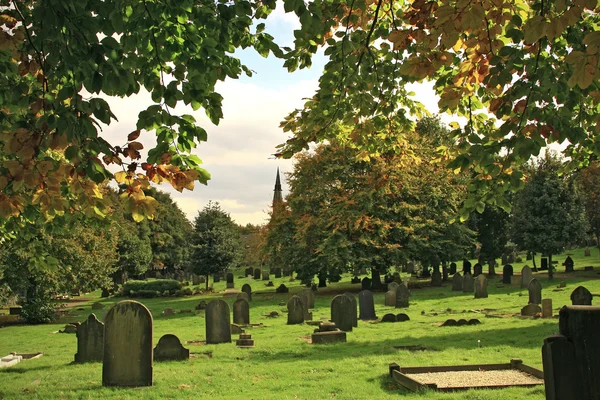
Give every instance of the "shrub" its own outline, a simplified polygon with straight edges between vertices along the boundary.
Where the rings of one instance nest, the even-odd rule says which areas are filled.
[[[179,290],[175,292],[175,295],[178,296],[189,296],[193,295],[191,288],[187,287],[184,288]]]
[[[175,293],[182,288],[182,284],[175,280],[154,280],[152,281],[128,281],[123,287],[123,293],[127,294],[131,297],[156,297],[162,294],[163,296]]]
[[[52,299],[43,297],[29,298],[23,303],[21,316],[28,324],[37,324],[50,323],[56,316],[56,309]]]

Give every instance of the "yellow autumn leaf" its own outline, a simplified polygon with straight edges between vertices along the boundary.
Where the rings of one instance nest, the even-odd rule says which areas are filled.
[[[116,182],[120,184],[124,183],[127,178],[127,172],[123,171],[119,171],[114,174],[115,180]]]

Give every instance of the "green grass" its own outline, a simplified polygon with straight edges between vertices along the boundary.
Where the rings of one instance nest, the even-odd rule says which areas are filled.
[[[441,288],[412,289],[410,308],[399,310],[384,306],[384,293],[375,293],[376,310],[379,318],[387,312],[406,312],[412,321],[390,324],[359,321],[359,327],[348,333],[348,342],[334,345],[309,345],[300,338],[311,334],[313,327],[306,325],[286,326],[285,307],[277,304],[302,289],[299,282],[288,282],[288,278],[274,279],[275,287],[266,288],[263,281],[252,282],[251,323],[263,323],[264,327],[248,328],[257,346],[253,349],[237,349],[234,344],[206,345],[186,345],[186,341],[205,339],[205,314],[182,314],[166,317],[159,315],[164,308],[191,309],[201,300],[221,298],[221,294],[178,298],[138,299],[152,311],[154,319],[154,345],[163,334],[175,333],[191,351],[191,360],[184,362],[154,363],[154,387],[132,389],[101,387],[101,363],[79,365],[71,364],[76,348],[76,335],[54,333],[68,321],[85,319],[91,311],[91,303],[100,301],[108,306],[121,299],[99,299],[99,292],[84,296],[90,301],[58,324],[31,326],[13,326],[0,329],[0,356],[13,351],[24,353],[43,351],[45,356],[0,371],[0,399],[186,399],[207,398],[230,399],[347,399],[396,398],[401,395],[409,399],[544,399],[544,387],[495,390],[475,390],[453,393],[411,393],[397,387],[387,375],[389,363],[396,362],[403,366],[445,365],[481,363],[506,363],[512,358],[520,358],[527,364],[541,369],[541,346],[544,338],[558,330],[557,319],[523,319],[514,316],[527,302],[527,291],[520,289],[518,276],[511,287],[497,288],[502,279],[500,275],[489,283],[489,299],[475,299],[470,295],[451,291],[451,281]],[[536,275],[543,285],[543,298],[552,298],[555,312],[567,303],[573,289],[582,283],[593,293],[600,293],[600,274],[579,272],[563,277],[560,269],[556,279],[549,283],[544,272]],[[329,302],[336,293],[348,290],[357,293],[361,285],[349,285],[350,275],[341,282],[320,290],[315,302],[314,319],[329,318]],[[482,325],[461,327],[440,327],[436,325],[449,318],[480,318]],[[576,270],[586,265],[600,265],[598,250],[592,249],[593,257],[583,257],[583,250],[573,250]],[[412,352],[393,349],[401,345],[423,345],[430,351]],[[283,282],[292,290],[289,295],[275,294],[273,289]],[[262,316],[276,310],[282,315],[272,320]],[[568,286],[562,291],[553,291],[562,279]],[[505,316],[501,318],[485,317],[481,311],[487,309],[488,313]],[[217,291],[224,290],[225,282],[214,284]],[[240,288],[247,279],[236,279],[236,288]],[[96,312],[101,320],[108,308]],[[524,263],[513,264],[517,274]],[[231,305],[236,297],[224,298]],[[206,357],[205,352],[212,352],[212,358]],[[556,258],[562,263],[564,255]],[[483,347],[476,347],[479,339]]]

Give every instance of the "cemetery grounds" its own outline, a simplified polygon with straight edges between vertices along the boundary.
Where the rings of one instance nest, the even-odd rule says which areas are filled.
[[[290,282],[288,278],[272,279],[275,287],[265,287],[265,281],[251,281],[239,277],[243,272],[237,270],[235,284],[237,290],[245,283],[251,283],[253,293],[250,309],[250,323],[263,325],[246,329],[255,341],[255,349],[241,349],[230,343],[207,345],[196,343],[205,339],[204,311],[161,317],[163,309],[193,310],[200,301],[222,298],[231,306],[237,297],[223,297],[225,281],[214,284],[215,294],[175,298],[137,299],[151,310],[154,320],[153,345],[165,334],[175,334],[190,351],[190,360],[182,362],[154,362],[154,386],[141,388],[108,388],[102,386],[102,363],[71,364],[78,344],[75,334],[56,333],[68,322],[83,321],[94,311],[101,321],[111,305],[126,298],[100,299],[100,291],[82,295],[64,318],[54,324],[31,326],[19,325],[0,328],[0,354],[44,352],[41,358],[24,361],[12,367],[0,369],[0,399],[328,399],[382,399],[402,397],[408,399],[463,399],[482,400],[545,399],[544,387],[470,390],[451,393],[430,391],[414,393],[398,387],[388,375],[388,365],[394,361],[403,366],[419,366],[506,363],[513,358],[520,358],[526,364],[542,370],[541,348],[543,339],[558,331],[558,318],[520,318],[520,309],[528,303],[528,291],[520,288],[520,270],[526,263],[532,267],[531,260],[513,264],[515,273],[512,285],[502,285],[502,265],[496,268],[496,277],[489,280],[489,298],[475,300],[473,294],[451,291],[451,278],[441,287],[411,288],[410,308],[397,309],[384,306],[384,292],[375,292],[375,307],[378,318],[387,313],[407,313],[411,320],[406,322],[385,323],[359,320],[358,327],[347,333],[347,343],[312,345],[305,340],[316,327],[305,325],[287,325],[286,307],[278,304],[303,289],[299,281]],[[582,248],[554,257],[559,263],[554,281],[548,281],[546,272],[534,273],[543,286],[542,298],[552,298],[555,317],[563,305],[570,304],[570,293],[581,284],[595,294],[600,294],[600,257],[597,249],[592,249],[592,257],[584,257]],[[330,302],[335,295],[349,291],[356,295],[362,289],[360,284],[351,285],[349,273],[341,281],[320,289],[316,296],[313,320],[330,318]],[[479,319],[482,324],[471,326],[439,327],[440,323],[449,319]],[[576,272],[566,275],[561,264],[567,254],[572,254]],[[275,288],[283,283],[290,288],[290,294],[275,294]],[[427,348],[419,351],[398,350],[394,347],[417,345]],[[107,306],[101,310],[91,310],[91,304],[99,301]],[[583,271],[583,266],[596,266],[595,271]],[[280,317],[266,318],[273,311],[277,311]],[[556,288],[562,280],[566,283],[565,289]]]

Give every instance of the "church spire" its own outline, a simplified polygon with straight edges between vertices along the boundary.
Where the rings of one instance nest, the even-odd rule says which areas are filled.
[[[277,171],[275,186],[274,190],[273,203],[274,203],[278,201],[283,201],[282,190],[280,179],[279,167],[278,166]]]

